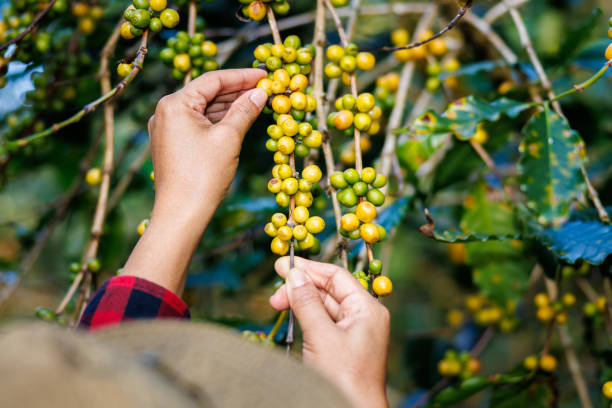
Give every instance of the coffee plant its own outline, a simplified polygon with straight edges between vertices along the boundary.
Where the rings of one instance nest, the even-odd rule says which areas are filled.
[[[277,256],[302,256],[343,265],[371,293],[391,309],[393,320],[389,384],[406,396],[399,406],[612,407],[612,228],[609,217],[612,186],[611,110],[612,20],[610,6],[594,0],[539,2],[525,0],[412,2],[325,0],[135,0],[131,1],[3,0],[0,26],[0,308],[3,320],[27,314],[61,326],[74,326],[98,285],[119,271],[136,240],[147,228],[155,181],[145,129],[158,99],[206,72],[229,67],[254,67],[268,72],[257,85],[270,96],[263,115],[245,141],[238,175],[194,257],[185,293],[195,319],[213,320],[241,330],[247,339],[273,347],[293,343],[293,318],[290,310],[276,315],[260,301],[277,286],[271,266]]]

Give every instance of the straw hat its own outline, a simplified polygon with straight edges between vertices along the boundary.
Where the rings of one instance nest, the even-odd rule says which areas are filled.
[[[5,327],[0,334],[0,391],[5,406],[36,407],[186,407],[247,407],[252,408],[297,407],[350,407],[345,399],[330,383],[282,352],[245,341],[238,334],[214,325],[167,320],[131,322],[91,334],[61,329],[42,323]]]

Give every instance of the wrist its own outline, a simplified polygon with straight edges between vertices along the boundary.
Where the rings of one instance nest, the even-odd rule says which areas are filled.
[[[347,380],[340,384],[340,388],[342,389],[349,400],[355,408],[388,408],[388,404],[385,384],[373,384],[369,385],[363,381],[363,377],[358,379],[350,381]]]

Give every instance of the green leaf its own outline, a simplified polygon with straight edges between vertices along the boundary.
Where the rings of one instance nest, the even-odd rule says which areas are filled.
[[[589,17],[578,25],[570,28],[567,32],[564,40],[557,55],[558,57],[557,65],[563,62],[566,62],[575,56],[582,45],[583,45],[590,40],[590,35],[596,27],[599,27],[597,23],[603,11],[599,8],[595,8],[592,12]]]
[[[591,264],[598,265],[604,262],[607,257],[612,253],[612,226],[600,222],[596,220],[590,221],[582,221],[581,220],[568,222],[558,229],[549,228],[539,233],[538,238],[562,259],[567,262],[573,264],[580,260],[584,260]]]
[[[432,401],[428,406],[443,407],[452,406],[490,387],[505,384],[512,384],[520,382],[524,380],[525,376],[499,375],[494,375],[492,376],[484,377],[478,376],[467,379],[457,385],[448,387],[444,389],[434,397]]]
[[[491,241],[466,244],[467,254],[466,263],[473,268],[473,280],[485,296],[502,304],[510,300],[518,301],[526,289],[531,263],[525,256],[523,248],[523,242],[516,240],[507,240],[503,241]],[[483,234],[498,236],[506,236],[519,235],[519,231],[512,208],[505,203],[491,201],[487,197],[487,188],[485,183],[479,183],[472,194],[466,200],[466,209],[461,221],[461,229],[466,233],[474,235]]]
[[[520,383],[513,385],[500,387],[494,390],[489,407],[492,408],[516,408],[520,407],[539,408],[549,408],[555,406],[556,396],[552,377],[542,377],[534,379],[535,381],[527,383]]]
[[[568,219],[571,204],[584,189],[585,185],[580,169],[585,161],[585,145],[579,134],[570,128],[565,120],[545,106],[544,110],[536,112],[523,129],[524,138],[519,149],[522,155],[518,165],[521,173],[521,189],[527,196],[527,206],[536,213],[538,222],[543,225],[560,225]]]
[[[426,208],[425,213],[428,223],[420,227],[419,230],[425,235],[439,242],[452,243],[459,243],[497,241],[502,241],[508,239],[519,239],[523,236],[520,234],[505,234],[499,235],[476,232],[472,233],[463,231],[448,231],[450,230],[440,231],[435,229],[435,222]]]
[[[472,95],[454,102],[449,105],[444,113],[440,115],[431,110],[416,118],[412,125],[413,132],[430,140],[430,144],[434,149],[441,141],[443,136],[454,133],[460,140],[468,140],[475,134],[478,124],[484,121],[496,121],[504,114],[510,117],[515,117],[521,112],[531,107],[533,105],[504,98],[489,102]],[[411,129],[398,129],[396,133],[406,133]]]

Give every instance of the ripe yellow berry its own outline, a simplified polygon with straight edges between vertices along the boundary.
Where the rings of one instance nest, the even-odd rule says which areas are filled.
[[[277,113],[287,113],[290,111],[291,107],[291,102],[289,98],[285,95],[277,95],[273,98],[272,103],[272,109]]]
[[[122,63],[117,66],[117,74],[122,77],[126,77],[131,73],[132,69],[132,64]]]
[[[392,291],[393,287],[391,280],[385,276],[379,276],[373,280],[372,286],[374,293],[379,296],[385,296],[389,295]]]
[[[302,178],[311,183],[316,183],[321,180],[322,176],[322,173],[320,168],[316,165],[310,165],[303,169],[302,174]]]
[[[293,236],[296,240],[300,241],[304,240],[307,236],[309,231],[307,229],[304,225],[298,225],[293,228]]]
[[[280,239],[276,236],[272,241],[270,245],[271,251],[275,254],[282,256],[286,255],[289,250],[289,243]]]
[[[279,228],[278,227],[277,236],[278,238],[284,241],[290,241],[293,236],[292,229],[288,226],[286,225]]]
[[[335,63],[337,63],[345,56],[345,52],[344,48],[338,45],[332,45],[328,47],[326,51],[326,55],[327,59]]]
[[[375,104],[375,99],[373,95],[369,93],[363,93],[358,96],[356,103],[357,110],[364,113],[369,111],[374,108]]]
[[[318,216],[313,216],[315,217],[311,217],[307,220],[305,225],[308,231],[313,234],[317,234],[323,231],[325,227],[325,223],[323,219],[322,218]]]
[[[556,323],[561,324],[563,324],[567,323],[568,317],[567,313],[565,312],[561,312],[555,316],[555,319]]]
[[[341,219],[341,227],[348,232],[350,232],[354,231],[358,229],[360,225],[360,222],[356,214],[352,213],[348,213],[344,215],[343,215]]]
[[[574,305],[576,302],[576,298],[574,294],[572,293],[565,293],[562,297],[562,303],[566,306],[570,307]]]
[[[102,173],[100,169],[98,168],[93,168],[87,171],[85,179],[87,184],[91,186],[95,186],[99,185],[102,179]]]
[[[255,21],[260,21],[264,19],[266,15],[266,7],[263,3],[262,1],[256,0],[252,2],[251,2],[248,7],[248,17]]]
[[[147,219],[145,219],[141,221],[137,227],[137,231],[140,236],[142,236],[144,233],[149,224],[149,220]]]
[[[472,312],[482,309],[485,303],[485,298],[480,295],[471,295],[466,298],[465,303],[466,309],[467,309]]]
[[[369,290],[369,284],[367,280],[362,278],[359,278],[358,281],[364,288],[365,290]]]
[[[609,399],[612,399],[612,381],[608,381],[602,385],[602,392],[605,397]]]
[[[544,371],[549,372],[554,372],[557,367],[557,361],[555,357],[549,354],[548,354],[541,356],[539,363],[540,368]]]
[[[465,364],[466,370],[472,374],[476,374],[479,373],[482,369],[482,364],[478,359],[471,357]]]
[[[534,303],[537,307],[542,308],[540,307],[548,306],[550,302],[550,299],[547,294],[543,293],[539,293],[535,295],[534,299]]]
[[[445,54],[448,50],[448,48],[446,42],[443,38],[437,38],[428,43],[428,47],[431,53],[436,56],[441,56]]]
[[[313,196],[311,192],[306,192],[298,191],[295,195],[295,201],[296,205],[301,206],[309,207],[312,206],[313,200]]]
[[[449,325],[454,328],[458,327],[462,325],[464,321],[464,315],[462,311],[455,309],[453,309],[448,312],[446,316],[446,319]]]
[[[360,235],[363,241],[370,244],[378,242],[380,239],[380,234],[379,230],[375,224],[369,223],[363,223],[360,228]]]
[[[191,68],[191,59],[189,55],[184,53],[180,54],[178,54],[174,57],[173,62],[174,67],[180,71],[182,72],[186,72],[190,70]]]
[[[394,57],[401,63],[405,63],[409,61],[413,58],[414,54],[413,50],[411,49],[401,49],[403,50],[398,50],[393,53]]]
[[[309,219],[310,215],[309,216],[309,211],[306,207],[302,206],[297,206],[294,210],[293,214],[295,222],[300,223],[298,224],[303,224]]]
[[[552,308],[548,306],[542,306],[544,307],[540,307],[537,311],[537,319],[543,322],[550,322],[554,317],[554,312]]]
[[[294,92],[301,92],[305,91],[308,86],[308,79],[305,75],[301,74],[297,74],[292,78],[289,84],[289,89]]]
[[[358,69],[365,71],[371,70],[375,65],[376,60],[375,59],[374,55],[368,52],[361,52],[357,54],[356,59],[356,64]]]
[[[609,61],[610,60],[612,60],[612,44],[610,44],[605,51],[605,59]]]
[[[473,141],[481,145],[487,142],[488,138],[488,134],[486,130],[484,128],[482,123],[477,126],[477,129],[475,133],[472,138]]]
[[[282,213],[275,213],[271,218],[272,223],[276,228],[280,228],[281,227],[287,223],[287,217]]]
[[[150,0],[150,6],[152,10],[160,12],[160,11],[164,10],[167,6],[167,0]]]
[[[276,237],[278,229],[274,226],[274,224],[270,222],[266,224],[264,228],[264,231],[268,236],[272,237]]]
[[[606,306],[606,301],[605,297],[601,296],[603,297],[598,298],[596,302],[595,303],[598,310],[603,312],[605,310]]]
[[[294,152],[295,148],[295,143],[292,137],[283,136],[278,140],[277,145],[277,150],[286,155],[289,155]]]
[[[217,45],[214,42],[210,41],[204,41],[201,46],[202,53],[204,57],[211,58],[217,55],[218,49]]]
[[[366,223],[372,222],[376,218],[377,214],[376,206],[368,201],[363,201],[357,205],[356,212],[355,214],[360,221]]]
[[[349,128],[353,124],[354,116],[352,112],[348,110],[342,110],[335,114],[333,122],[334,126],[339,130],[345,130]]]
[[[120,34],[122,38],[127,39],[132,39],[136,37],[131,33],[131,24],[128,22],[124,22],[121,26],[120,30]]]
[[[410,35],[408,31],[406,29],[400,28],[395,30],[391,33],[391,41],[393,45],[398,46],[403,46],[408,44],[410,39]]]
[[[535,355],[529,355],[523,362],[523,366],[526,370],[531,371],[537,369],[539,361],[537,356]]]

